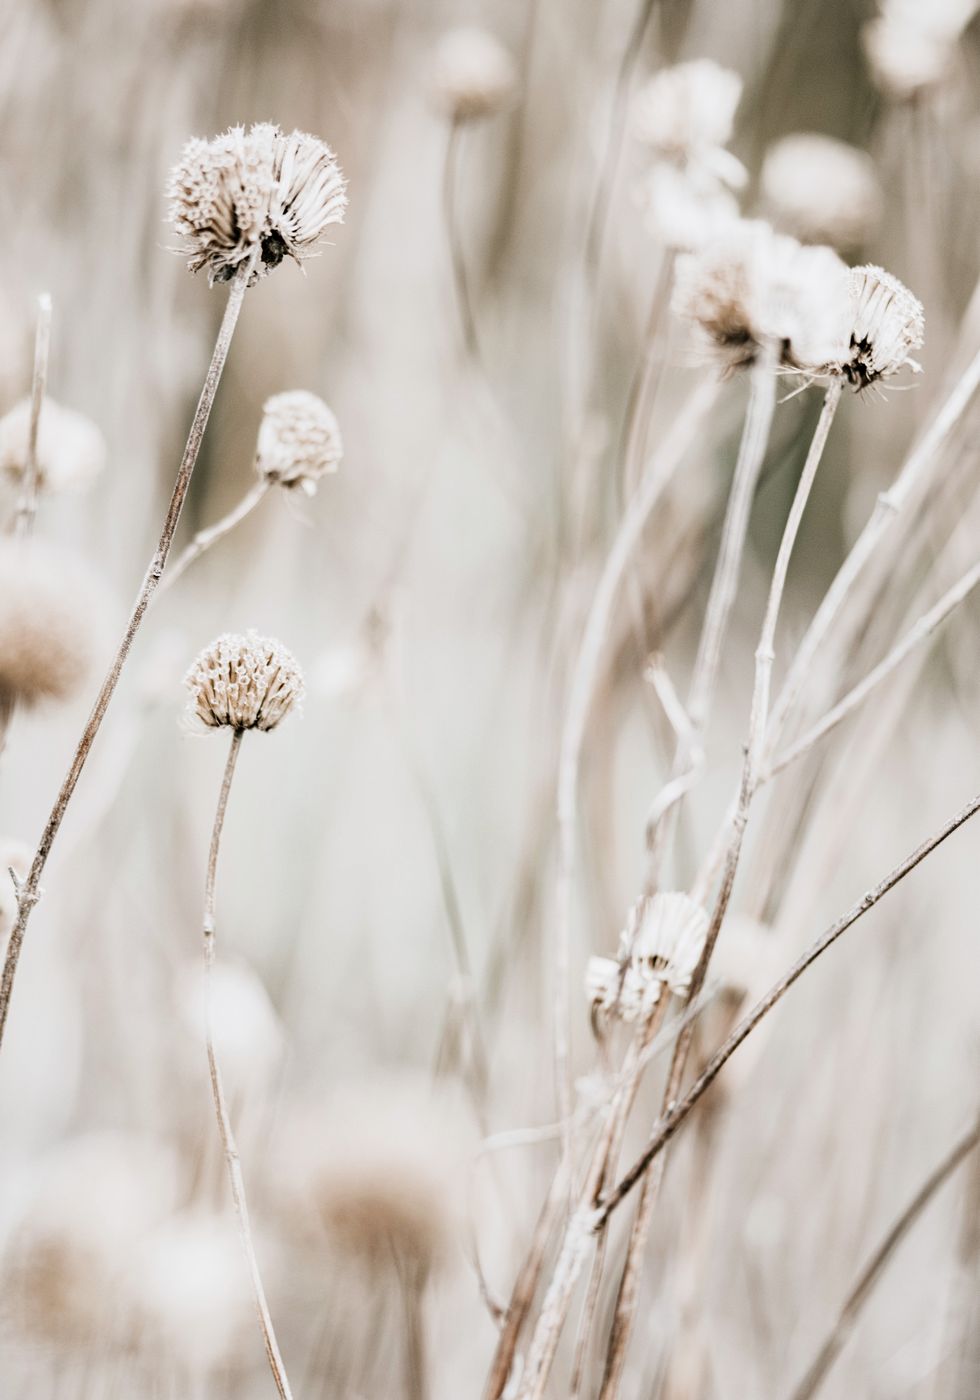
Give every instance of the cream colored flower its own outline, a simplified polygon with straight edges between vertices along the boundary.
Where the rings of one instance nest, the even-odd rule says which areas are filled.
[[[37,540],[7,539],[0,542],[0,700],[8,704],[29,706],[47,700],[66,701],[78,691],[90,670],[99,639],[102,599],[87,569],[72,557]]]
[[[738,202],[728,189],[713,177],[695,169],[686,171],[664,161],[653,164],[634,185],[634,196],[642,214],[646,228],[659,243],[671,250],[685,252],[696,251],[720,236],[740,219]]]
[[[289,487],[297,487],[309,495],[314,495],[319,479],[336,471],[343,456],[343,444],[336,418],[326,404],[314,394],[298,390],[273,395],[265,403],[257,442],[256,471],[263,479]]]
[[[843,251],[862,246],[876,229],[882,213],[882,193],[871,158],[861,150],[830,137],[814,133],[796,133],[783,138],[768,149],[761,172],[761,192],[776,224],[804,242],[830,245]]]
[[[42,402],[38,425],[37,448],[38,485],[41,490],[54,493],[85,489],[103,469],[106,461],[106,445],[102,433],[91,420],[47,397]],[[16,484],[22,479],[27,463],[31,410],[31,400],[25,397],[0,419],[0,472]]]
[[[899,280],[881,268],[873,265],[865,265],[850,270],[852,309],[850,347],[842,362],[841,371],[856,389],[863,389],[883,379],[893,376],[906,367],[917,373],[922,368],[908,353],[922,346],[924,338],[924,316],[922,304]]]
[[[702,59],[683,63],[663,70],[649,79],[637,93],[632,106],[632,132],[635,138],[658,156],[681,162],[692,162],[715,167],[720,153],[731,138],[735,113],[741,96],[742,82],[740,76],[708,60]],[[722,166],[728,183],[740,184],[744,175],[738,163],[726,152]]]
[[[247,131],[239,125],[210,140],[194,139],[187,143],[169,181],[170,221],[182,239],[192,272],[206,267],[210,283],[228,281],[243,262],[251,263],[250,285],[276,267],[287,255],[299,263],[323,240],[331,224],[342,222],[346,205],[345,180],[333,153],[319,138],[297,131],[285,135],[276,124],[258,123]]]
[[[477,27],[459,27],[446,32],[439,41],[432,79],[435,98],[448,117],[457,122],[487,118],[507,109],[513,102],[517,87],[517,72],[511,55],[493,35]]]
[[[625,1023],[643,1020],[653,1009],[661,995],[660,979],[644,977],[630,961],[624,965],[616,959],[594,956],[588,959],[585,977],[585,987],[587,998],[593,1009],[614,1015]]]
[[[258,729],[264,731],[272,730],[301,702],[304,691],[302,675],[292,655],[275,639],[260,637],[253,629],[244,634],[222,634],[201,653],[185,677],[185,684],[190,693],[189,712],[206,727],[230,727],[237,730]]]
[[[675,995],[686,996],[691,977],[703,952],[710,921],[704,909],[685,894],[678,892],[664,892],[653,896],[641,911],[638,924],[630,940],[630,958],[633,966],[642,977],[662,981]]]
[[[885,93],[899,100],[906,100],[937,86],[947,78],[955,60],[956,48],[964,30],[978,9],[976,0],[881,0],[878,16],[864,24],[861,39],[874,81]]]

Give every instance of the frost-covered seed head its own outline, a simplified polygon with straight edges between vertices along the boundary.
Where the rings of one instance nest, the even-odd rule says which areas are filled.
[[[876,229],[882,213],[882,193],[871,158],[864,152],[839,140],[816,133],[796,133],[785,137],[768,149],[761,172],[761,190],[776,224],[804,242],[830,245],[846,251],[861,246]]]
[[[267,481],[301,489],[308,495],[314,494],[317,482],[325,475],[336,471],[343,456],[343,444],[337,420],[326,404],[314,394],[299,389],[274,395],[265,402],[257,443],[256,472]]]
[[[346,205],[345,180],[332,151],[318,138],[295,130],[288,135],[272,123],[257,123],[247,131],[239,125],[210,140],[193,139],[187,143],[168,183],[169,219],[182,240],[192,272],[206,267],[210,283],[228,281],[243,262],[251,261],[250,286],[289,256],[298,262],[322,242],[330,225],[342,222]]]
[[[922,304],[899,280],[881,268],[873,265],[864,265],[850,270],[851,324],[850,346],[841,365],[843,374],[856,389],[863,389],[876,382],[894,375],[907,366],[914,372],[920,372],[921,367],[908,353],[922,346],[924,338],[924,314]]]
[[[102,434],[92,420],[46,397],[42,402],[38,426],[37,449],[38,487],[52,493],[85,489],[103,469],[106,461],[106,445]],[[31,411],[31,400],[25,397],[0,419],[0,474],[18,484],[26,471]]]
[[[304,690],[302,674],[292,655],[275,639],[261,637],[253,629],[244,634],[222,634],[201,653],[185,677],[185,684],[190,693],[189,713],[208,728],[229,727],[239,730],[254,729],[265,731],[275,728],[302,700]]]
[[[766,348],[784,368],[812,374],[840,361],[846,344],[850,314],[848,269],[836,254],[827,247],[805,247],[787,235],[776,234],[766,222],[741,220],[699,252],[679,258],[673,304],[675,312],[695,328],[707,357],[717,360],[726,374],[752,365]]]
[[[660,999],[661,985],[659,979],[645,978],[629,961],[625,966],[616,959],[594,956],[588,960],[585,977],[586,995],[593,1010],[615,1015],[620,1020],[630,1023],[645,1019]]]
[[[76,693],[89,671],[99,639],[102,601],[88,571],[74,558],[37,540],[22,541],[7,539],[0,542],[0,702],[28,706],[47,700],[65,701]]]
[[[682,63],[663,70],[648,80],[637,93],[632,107],[632,129],[634,137],[658,155],[679,161],[699,159],[704,152],[725,146],[731,137],[735,113],[741,96],[742,80],[737,74],[705,59]]]
[[[691,977],[703,952],[710,921],[704,909],[685,894],[678,892],[665,892],[653,896],[641,912],[638,925],[631,939],[631,963],[642,977],[663,981],[675,995],[686,996]]]
[[[432,79],[434,95],[441,108],[453,121],[462,122],[490,117],[510,107],[515,97],[517,86],[517,72],[511,55],[493,35],[477,27],[459,27],[446,32],[438,43]]]

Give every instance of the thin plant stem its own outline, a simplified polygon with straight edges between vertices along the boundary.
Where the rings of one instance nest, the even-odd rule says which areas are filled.
[[[559,841],[555,934],[554,1053],[559,1116],[564,1124],[563,1156],[570,1152],[571,1089],[569,1055],[570,1002],[569,985],[572,899],[576,861],[578,788],[583,741],[612,617],[612,610],[630,561],[641,542],[650,516],[680,465],[696,433],[717,398],[720,385],[707,377],[695,389],[646,471],[624,515],[606,559],[592,602],[573,670],[561,733],[556,804]]]
[[[675,1101],[654,1125],[646,1146],[636,1161],[603,1200],[597,1218],[597,1228],[601,1228],[612,1213],[633,1189],[712,1084],[729,1058],[787,991],[836,940],[876,905],[927,857],[980,810],[979,793],[936,832],[918,846],[812,944],[738,1023],[683,1096]]]
[[[454,118],[449,124],[443,175],[443,211],[450,256],[457,307],[466,351],[475,361],[480,362],[480,352],[473,306],[459,224],[457,204],[457,183],[460,147],[464,123]]]
[[[231,511],[214,524],[199,531],[172,564],[161,581],[157,594],[157,600],[170,589],[191,565],[251,514],[269,492],[274,483],[264,476],[255,483]]]
[[[52,309],[50,294],[44,293],[39,296],[35,339],[27,452],[18,501],[13,523],[13,533],[20,537],[29,536],[32,531],[38,503],[39,469],[37,450],[40,419],[46,388],[49,367]]]
[[[887,1232],[861,1272],[830,1332],[803,1378],[792,1394],[792,1400],[811,1400],[815,1396],[854,1329],[863,1308],[896,1250],[935,1195],[957,1168],[980,1143],[980,1119],[962,1135],[929,1175]]]
[[[909,654],[925,641],[957,606],[967,598],[980,582],[980,561],[971,567],[928,611],[921,616],[905,635],[879,663],[818,721],[797,740],[778,754],[760,776],[760,781],[767,781],[799,759],[859,707],[875,688],[901,664]]]
[[[980,355],[978,351],[915,447],[890,488],[879,496],[871,517],[841,566],[801,641],[771,713],[766,742],[766,753],[772,755],[789,715],[799,697],[816,654],[841,611],[870,558],[894,522],[916,493],[926,484],[939,453],[969,404],[980,383]]]
[[[134,639],[162,575],[172,543],[245,294],[251,270],[250,260],[240,265],[230,289],[216,343],[182,457],[157,548],[151,560],[115,656],[78,743],[69,768],[46,823],[26,879],[17,886],[18,914],[9,939],[0,982],[0,1048],[3,1040],[18,963],[30,915],[39,898],[41,877],[66,811],[110,703]]]
[[[213,1015],[213,973],[215,962],[215,884],[220,842],[230,790],[244,731],[235,728],[232,737],[215,814],[209,850],[205,891],[203,925],[205,980],[205,1029],[210,1081],[217,1124],[239,1225],[239,1231],[248,1267],[267,1358],[281,1400],[293,1400],[268,1306],[252,1238],[243,1173],[223,1086],[214,1040]]]

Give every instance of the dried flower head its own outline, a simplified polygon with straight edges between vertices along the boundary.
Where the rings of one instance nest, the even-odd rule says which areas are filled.
[[[286,1044],[283,1027],[265,987],[256,972],[243,962],[219,963],[211,973],[211,1011],[214,1038],[222,1068],[222,1077],[232,1095],[248,1098],[265,1087],[281,1063]],[[200,969],[195,965],[182,970],[176,986],[179,1013],[188,1030],[188,1049],[196,1058],[206,1035],[204,1000],[201,994]]]
[[[977,0],[929,0],[928,5],[916,0],[881,0],[879,15],[862,26],[861,38],[873,79],[882,91],[898,100],[907,100],[937,85],[947,77],[954,61],[957,43],[977,8]]]
[[[861,246],[877,228],[882,212],[882,193],[871,158],[864,152],[844,142],[816,133],[797,133],[785,137],[768,149],[761,172],[761,191],[777,225],[807,243],[826,243],[845,251]]]
[[[99,640],[102,600],[89,572],[76,559],[37,540],[0,540],[0,702],[28,706],[49,699],[66,700],[76,693],[89,672]]]
[[[63,406],[49,397],[42,401],[37,438],[38,488],[53,493],[85,489],[104,468],[107,454],[105,441],[98,427],[87,417]],[[0,419],[0,474],[18,484],[26,470],[32,401],[25,397]]]
[[[616,959],[594,956],[588,959],[585,977],[586,996],[593,1010],[615,1015],[618,1019],[630,1023],[645,1019],[660,999],[662,985],[659,978],[647,978],[628,960],[624,963]]]
[[[10,874],[11,869],[21,881],[26,877],[31,864],[33,853],[24,843],[7,838],[0,838],[0,948],[1,950],[17,918],[18,906],[16,890]]]
[[[805,247],[787,235],[776,234],[766,222],[742,220],[699,252],[683,256],[678,263],[673,306],[678,315],[693,325],[708,356],[717,360],[727,374],[752,365],[765,350],[784,368],[815,375],[844,356],[851,313],[848,270],[838,256],[827,247]]]
[[[314,495],[319,478],[336,471],[343,456],[343,444],[336,418],[326,404],[314,394],[299,389],[274,395],[265,402],[257,443],[256,471],[265,480],[289,487],[297,487],[309,495]]]
[[[678,997],[686,997],[692,975],[703,950],[709,926],[708,916],[702,907],[681,892],[663,892],[635,906],[621,939],[618,959],[595,957],[589,959],[585,978],[586,991],[594,1011],[601,1010],[627,1022],[645,1018],[658,1002],[664,987]]]
[[[260,637],[256,631],[250,630],[244,634],[223,634],[202,651],[185,677],[185,684],[190,693],[189,713],[207,728],[228,727],[239,730],[256,729],[266,731],[275,728],[302,700],[304,692],[302,673],[291,654],[275,639]]]
[[[634,137],[656,156],[680,164],[692,164],[710,169],[727,183],[740,186],[744,179],[744,169],[724,148],[731,137],[735,113],[741,96],[742,82],[738,75],[708,60],[701,59],[683,63],[661,71],[647,81],[635,96],[632,111],[632,130]]]
[[[432,80],[434,95],[440,106],[454,122],[463,122],[493,116],[507,109],[513,103],[517,86],[517,72],[511,55],[493,35],[477,27],[459,27],[446,32],[439,41]]]
[[[406,1075],[353,1084],[311,1112],[300,1112],[284,1133],[285,1158],[276,1175],[283,1199],[302,1238],[311,1244],[310,1223],[319,1222],[335,1243],[372,1268],[384,1269],[394,1261],[426,1271],[444,1255],[462,1220],[467,1134],[457,1114],[446,1102],[434,1100],[429,1085]]]
[[[849,349],[841,361],[841,372],[856,389],[861,390],[908,367],[917,374],[922,368],[908,353],[924,344],[924,314],[922,304],[899,280],[880,267],[865,264],[850,271],[851,311],[851,329]]]
[[[713,176],[698,168],[681,169],[667,162],[656,162],[635,183],[634,197],[642,215],[645,226],[654,239],[668,249],[683,252],[696,251],[718,237],[739,219],[739,204],[728,189]]]
[[[193,139],[187,143],[169,181],[170,220],[183,242],[191,271],[207,268],[210,283],[228,281],[244,261],[252,264],[251,285],[289,256],[298,262],[310,255],[331,224],[342,222],[346,205],[345,180],[332,151],[318,138],[295,130],[288,136],[272,123],[257,123],[247,131],[239,125],[210,140]]]

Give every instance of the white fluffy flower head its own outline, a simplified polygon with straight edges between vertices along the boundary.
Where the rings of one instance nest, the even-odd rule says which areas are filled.
[[[909,352],[920,348],[924,339],[924,316],[922,304],[899,280],[881,268],[873,265],[863,265],[850,271],[851,313],[850,347],[842,362],[841,372],[858,391],[893,375],[907,366],[915,373],[922,368]]]
[[[332,151],[318,138],[295,130],[286,136],[276,124],[258,123],[247,131],[239,125],[210,140],[189,140],[171,175],[167,191],[170,201],[169,219],[182,239],[192,272],[206,267],[210,283],[228,281],[243,262],[251,263],[250,285],[276,267],[287,255],[300,262],[323,240],[330,225],[342,221],[346,205],[345,180]]]
[[[618,959],[592,957],[586,967],[585,989],[593,1009],[610,1013],[627,1022],[645,1019],[660,1000],[664,987],[679,998],[687,996],[692,975],[703,952],[710,921],[704,909],[682,892],[662,892],[635,907],[622,937]]]
[[[185,684],[190,693],[189,713],[207,728],[228,727],[238,730],[256,729],[266,731],[273,729],[301,702],[304,692],[302,673],[292,655],[275,639],[260,637],[253,629],[244,634],[222,634],[201,653],[185,677]]]
[[[742,92],[742,79],[736,74],[704,58],[662,70],[647,81],[634,98],[632,112],[632,128],[635,138],[658,154],[680,161],[698,157],[703,153],[724,147],[731,137],[735,114]]]
[[[511,55],[493,35],[478,27],[459,27],[446,32],[439,41],[432,80],[435,98],[452,121],[461,122],[490,117],[506,109],[512,104],[517,89],[517,72]]]
[[[343,444],[337,420],[324,401],[310,392],[298,390],[273,395],[265,403],[257,443],[256,470],[261,478],[288,487],[297,487],[309,495],[314,494],[318,481],[325,475],[336,471],[343,456]]]
[[[781,139],[768,149],[761,172],[761,191],[777,225],[807,243],[825,243],[844,250],[860,247],[874,231],[882,214],[882,195],[872,160],[865,152],[836,139],[815,133],[795,133]]]
[[[102,433],[90,419],[46,397],[42,402],[38,426],[37,449],[38,484],[41,490],[55,493],[85,489],[106,465],[106,445]],[[25,397],[0,419],[0,473],[18,483],[26,470],[32,401]]]

